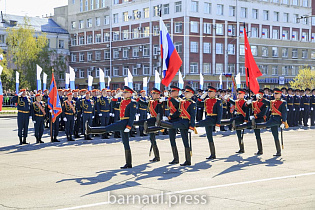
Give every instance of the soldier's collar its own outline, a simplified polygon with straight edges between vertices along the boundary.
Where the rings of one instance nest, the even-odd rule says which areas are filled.
[[[131,100],[131,97],[129,97],[124,100]]]

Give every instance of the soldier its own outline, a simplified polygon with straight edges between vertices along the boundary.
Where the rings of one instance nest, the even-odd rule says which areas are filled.
[[[86,91],[88,90],[84,89],[82,89],[78,92],[80,92],[80,96],[79,96],[77,101],[76,102],[76,109],[77,117],[77,121],[75,125],[75,133],[74,137],[76,138],[80,138],[80,134],[79,134],[81,131],[81,135],[84,135],[83,130],[82,108],[81,105],[82,105],[82,101],[85,97]]]
[[[44,91],[44,93],[42,98],[42,102],[43,101],[45,105],[45,109],[46,113],[49,113],[48,112],[48,105],[47,107],[48,100],[48,96],[49,92],[46,88]],[[47,128],[49,127],[49,114],[47,114],[45,116],[44,122],[45,126],[45,128]]]
[[[158,117],[156,121],[156,126],[159,127],[173,129],[180,129],[180,131],[183,142],[185,149],[185,162],[180,166],[184,166],[191,165],[191,148],[189,145],[188,132],[191,131],[189,132],[195,131],[196,106],[195,102],[191,99],[195,92],[190,86],[186,86],[185,89],[184,93],[185,99],[180,101],[179,117],[180,119],[174,122],[161,121]]]
[[[311,126],[315,126],[315,89],[313,89],[312,92],[312,96],[310,98],[310,103],[311,109],[310,107],[311,113]]]
[[[100,117],[101,125],[101,126],[105,126],[109,125],[110,115],[110,97],[109,99],[107,95],[107,91],[104,87],[104,89],[102,89],[102,96],[98,98],[97,105],[96,105],[98,116]],[[109,139],[108,134],[107,132],[102,134],[102,139]]]
[[[13,97],[12,99],[12,103],[17,103],[18,117],[17,116],[18,128],[18,133],[20,144],[20,145],[25,144],[27,144],[26,140],[28,133],[28,129],[30,114],[30,106],[31,102],[29,98],[26,95],[26,89],[21,89],[18,95]],[[23,136],[23,140],[22,142],[22,138]]]
[[[129,133],[133,125],[134,120],[136,112],[136,106],[137,108],[136,101],[132,99],[131,98],[131,97],[134,92],[134,90],[126,86],[124,86],[123,97],[124,98],[121,102],[120,109],[120,120],[110,125],[103,127],[104,126],[98,127],[91,127],[87,125],[86,135],[93,133],[96,134],[100,134],[111,131],[119,131],[121,132],[123,144],[124,144],[125,152],[126,164],[120,169],[132,168],[132,160],[130,147],[129,142]]]
[[[288,125],[291,127],[295,126],[294,125],[294,101],[293,90],[292,88],[288,88],[288,94],[286,98],[286,99],[288,110],[287,109],[288,115],[288,119],[287,117]]]
[[[67,100],[64,101],[62,105],[63,112],[62,113],[63,119],[65,122],[65,131],[67,138],[68,141],[74,141],[74,139],[72,137],[73,133],[76,114],[75,106],[76,108],[75,101],[71,99],[73,99],[72,93],[70,91],[67,95]]]
[[[81,103],[82,114],[83,126],[83,132],[85,135],[85,140],[92,140],[91,136],[90,135],[86,135],[85,128],[86,130],[86,121],[89,126],[92,126],[92,120],[94,119],[95,107],[93,99],[90,98],[90,93],[91,92],[87,91],[84,99],[82,99],[80,103]]]
[[[308,121],[310,113],[310,98],[309,93],[310,95],[310,90],[311,89],[307,88],[306,87],[305,92],[301,99],[301,105],[303,122],[304,126],[308,126]]]
[[[224,90],[220,90],[220,97],[219,97],[222,103],[222,119],[231,119],[229,118],[228,117],[228,108],[227,104],[228,104],[226,100],[224,100],[225,94],[226,96],[226,91]],[[221,131],[226,131],[223,125],[222,127],[221,125],[220,130]]]
[[[151,132],[148,128],[148,126],[153,126],[155,125],[157,116],[163,116],[163,101],[165,100],[161,100],[160,97],[161,92],[157,88],[153,88],[151,92],[152,96],[152,100],[146,101],[141,98],[141,97],[137,99],[139,105],[143,104],[147,107],[151,117],[148,119],[144,119],[137,121],[134,122],[134,125],[144,126],[144,133],[150,133],[150,137],[151,147],[150,152],[152,148],[155,156],[150,162],[155,162],[160,161],[160,157],[158,148],[156,142],[156,132],[162,129],[160,128],[159,130],[155,130]]]
[[[203,99],[201,99],[202,94],[203,96],[203,91],[200,89],[199,88],[196,102],[197,111],[196,116],[196,121],[198,122],[202,120],[203,119],[204,105]]]
[[[281,99],[281,90],[275,87],[274,91],[274,95],[275,99],[270,101],[262,98],[263,97],[259,94],[256,96],[259,101],[265,104],[271,108],[271,115],[269,120],[265,123],[257,123],[256,125],[255,121],[252,121],[254,130],[255,129],[259,129],[263,128],[270,127],[273,135],[277,152],[274,156],[281,156],[281,149],[278,134],[278,127],[280,126],[282,130],[283,128],[284,130],[287,118],[287,108],[286,101],[282,100]]]
[[[235,117],[232,118],[227,120],[221,120],[221,125],[228,125],[232,124],[235,129],[235,125],[238,125],[249,122],[248,121],[249,115],[249,110],[247,105],[246,107],[246,100],[244,100],[245,92],[245,91],[241,89],[237,89],[237,100],[230,99],[230,96],[228,95],[225,96],[225,99],[231,104],[235,106],[236,113]],[[242,153],[246,152],[244,150],[243,136],[241,130],[236,130],[239,145],[240,149],[235,153]]]
[[[146,120],[147,118],[147,113],[148,113],[147,111],[148,107],[149,99],[146,95],[146,91],[141,89],[140,94],[141,95],[138,101],[138,103],[140,99],[141,102],[137,104],[139,105],[138,106],[139,114],[140,114],[139,118],[140,122],[142,120]],[[140,137],[141,136],[147,136],[147,135],[143,133],[144,127],[143,129],[143,125],[139,126]],[[141,103],[142,101],[144,103]]]
[[[62,89],[58,89],[59,98],[60,102],[60,104],[64,104],[63,103],[65,99],[65,96],[63,95],[67,92],[66,91]],[[64,131],[65,129],[65,121],[64,123],[63,118],[62,118],[60,119],[59,120],[59,129],[60,131]]]
[[[217,92],[216,88],[212,87],[213,86],[208,86],[208,93],[206,93],[209,97],[204,100],[204,106],[206,110],[207,116],[205,119],[200,121],[196,123],[196,127],[205,127],[207,137],[209,145],[211,155],[207,158],[205,159],[214,159],[216,158],[214,141],[213,140],[213,134],[212,136],[214,126],[219,127],[220,127],[220,124],[222,116],[222,112],[223,108],[222,107],[222,103],[220,99],[216,97],[216,92]],[[204,94],[201,98],[205,98]]]
[[[95,103],[95,106],[98,100],[98,95],[97,97],[98,93],[98,90],[96,89],[94,89],[91,91],[92,99]],[[99,126],[99,121],[100,123],[99,117],[99,113],[98,115],[97,111],[95,111],[94,116],[94,118],[92,124],[94,126]]]
[[[31,112],[32,120],[34,124],[35,131],[36,143],[45,143],[41,140],[44,130],[44,121],[46,117],[45,103],[42,101],[42,97],[41,94],[37,94],[35,95],[36,101],[32,103],[31,108]]]
[[[299,125],[300,111],[300,102],[301,100],[299,92],[301,90],[297,89],[295,90],[294,101],[294,117],[295,121],[294,122],[294,126],[298,126]]]
[[[123,94],[121,92],[119,87],[115,93],[116,93],[114,98],[112,99],[111,104],[111,114],[112,112],[111,116],[113,117],[113,123],[119,121],[120,110],[119,106],[120,107],[121,100],[122,100],[120,96]],[[121,138],[120,133],[119,131],[115,131],[114,134],[114,138]]]

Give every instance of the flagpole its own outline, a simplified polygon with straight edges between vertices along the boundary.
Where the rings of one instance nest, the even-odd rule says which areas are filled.
[[[48,112],[50,113],[50,132],[51,142],[53,142],[52,128],[52,112]],[[52,74],[54,74],[54,69],[52,69]],[[51,111],[53,111],[52,109]]]
[[[247,69],[246,67],[247,70],[246,75],[248,84],[249,94],[249,100],[251,97],[250,82],[249,83],[250,80],[249,71],[248,67]],[[246,34],[247,37],[247,34],[246,25],[244,21],[244,30]],[[246,60],[245,62],[246,65]],[[244,58],[246,59],[246,57]]]

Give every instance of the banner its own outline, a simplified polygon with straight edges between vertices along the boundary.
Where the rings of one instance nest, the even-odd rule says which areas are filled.
[[[147,91],[146,92],[147,94],[148,88],[147,87],[148,83],[148,79],[149,78],[145,77],[143,79],[143,90]]]
[[[74,90],[75,88],[75,72],[73,68],[69,66],[70,78],[70,89]]]
[[[107,88],[110,89],[110,85],[111,79],[108,75],[108,83]]]
[[[156,70],[155,71],[155,83],[154,87],[160,90],[160,85],[161,81],[159,72]]]
[[[182,75],[180,71],[179,72],[178,76],[179,74],[179,88],[182,89],[184,88],[184,83]]]
[[[37,91],[40,90],[41,90],[41,79],[40,75],[42,71],[42,68],[38,65],[36,64],[37,71],[36,69],[37,75]]]
[[[99,69],[99,76],[100,90],[104,89],[105,87],[105,83],[104,72],[100,67]]]
[[[16,71],[16,94],[20,93],[19,92],[19,73],[20,72]]]
[[[45,73],[43,73],[43,91],[47,89],[46,87],[47,83],[47,74]]]
[[[133,77],[129,69],[128,70],[128,78],[127,76],[128,80],[128,87],[132,89],[133,89]]]
[[[65,89],[68,89],[69,87],[70,79],[70,75],[71,74],[67,73],[65,75]]]
[[[204,82],[204,78],[201,72],[200,73],[200,89],[203,90]]]
[[[91,91],[92,90],[93,78],[91,75],[88,75],[88,91]]]

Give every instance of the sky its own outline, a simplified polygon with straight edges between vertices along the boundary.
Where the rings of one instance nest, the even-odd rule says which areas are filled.
[[[54,13],[54,8],[57,7],[67,5],[68,1],[69,0],[0,0],[0,8],[3,13],[10,14],[25,16],[26,15],[30,17],[34,17],[37,16],[42,17],[42,15],[46,16],[46,13],[49,17],[49,15]]]

